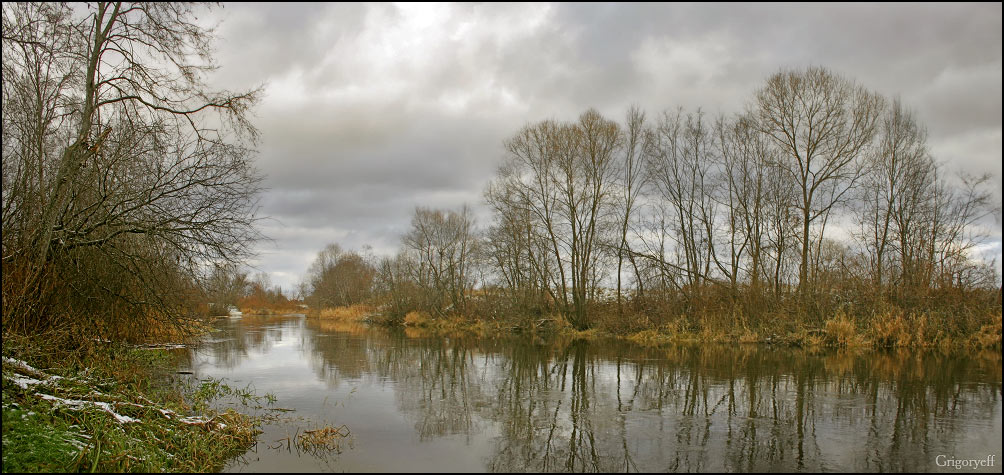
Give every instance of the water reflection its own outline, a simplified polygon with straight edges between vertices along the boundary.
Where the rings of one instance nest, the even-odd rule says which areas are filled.
[[[249,315],[238,319],[221,318],[216,321],[216,330],[202,340],[199,350],[202,355],[209,355],[209,359],[201,359],[201,363],[216,368],[232,369],[240,365],[251,353],[266,354],[270,352],[274,344],[288,339],[291,333],[300,333],[304,318],[300,315],[266,316]]]
[[[275,389],[257,381],[257,389],[276,392],[281,401],[297,401],[297,411],[307,416],[329,414],[328,397],[342,397],[344,410],[337,415],[357,435],[356,450],[341,454],[336,470],[386,470],[401,467],[409,471],[461,469],[466,456],[478,465],[466,469],[496,471],[938,471],[934,458],[1001,458],[1001,354],[992,352],[969,356],[911,352],[820,352],[756,346],[680,346],[656,351],[613,342],[538,341],[527,339],[474,339],[410,337],[404,333],[293,317],[222,322],[223,334],[203,347],[202,367],[232,370],[247,366],[258,356],[308,368],[320,386],[293,387],[274,373]],[[437,449],[451,456],[418,457]],[[393,392],[392,403],[381,395]]]

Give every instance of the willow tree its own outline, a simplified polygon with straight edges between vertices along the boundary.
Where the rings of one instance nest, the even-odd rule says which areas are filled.
[[[3,4],[3,312],[5,329],[38,330],[66,325],[72,311],[90,318],[134,316],[156,317],[173,323],[189,310],[179,303],[198,288],[197,279],[213,263],[237,262],[251,253],[251,244],[260,237],[254,227],[261,179],[251,163],[258,133],[248,117],[261,89],[239,92],[212,90],[205,79],[214,68],[211,31],[196,23],[197,5],[166,3],[98,3],[90,4]]]

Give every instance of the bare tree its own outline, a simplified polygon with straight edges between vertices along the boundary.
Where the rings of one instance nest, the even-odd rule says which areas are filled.
[[[617,123],[606,119],[594,110],[589,110],[579,116],[579,121],[573,129],[579,146],[570,149],[571,155],[559,153],[558,167],[564,179],[562,190],[562,208],[566,211],[570,234],[569,259],[571,268],[574,317],[572,323],[579,329],[588,328],[590,324],[587,314],[588,297],[598,285],[599,246],[603,233],[607,227],[612,199],[610,195],[616,172],[616,154],[620,146],[621,132]]]
[[[412,278],[411,273],[416,265],[407,252],[402,251],[393,257],[385,257],[380,260],[374,282],[374,290],[387,304],[386,308],[391,318],[402,319],[407,312],[420,308],[423,304],[421,296],[422,290]]]
[[[718,204],[723,207],[727,240],[728,260],[724,263],[717,258],[718,253],[714,253],[716,264],[729,281],[734,296],[738,289],[738,283],[747,281],[751,292],[758,293],[763,279],[767,241],[767,230],[770,217],[770,196],[769,181],[777,160],[775,151],[752,117],[741,116],[731,120],[720,119],[716,124],[716,141],[721,161],[723,183]]]
[[[766,208],[767,224],[765,252],[770,260],[769,265],[765,272],[775,297],[780,297],[797,275],[797,269],[791,269],[793,260],[797,260],[796,240],[798,236],[796,229],[799,228],[800,220],[797,210],[791,206],[797,195],[797,191],[791,186],[786,173],[781,165],[768,167],[766,179]],[[796,253],[796,259],[791,258],[790,253]]]
[[[526,229],[525,249],[534,255],[533,270],[537,278],[545,281],[544,287],[559,309],[574,326],[581,329],[590,326],[586,304],[594,292],[600,273],[597,267],[602,234],[612,223],[612,189],[617,170],[616,159],[621,137],[620,127],[594,110],[587,110],[574,124],[545,121],[527,126],[505,143],[509,158],[489,188],[488,198],[504,226]],[[537,249],[546,249],[546,255],[536,255]]]
[[[633,215],[649,175],[645,167],[646,162],[645,155],[650,134],[645,125],[645,113],[636,107],[632,107],[628,110],[623,142],[623,161],[621,165],[620,186],[621,190],[620,203],[622,210],[620,218],[620,229],[617,247],[617,281],[616,288],[618,312],[623,314],[622,303],[622,267],[626,257],[632,265],[639,294],[643,294],[644,290],[639,268],[628,239],[628,232],[632,223]]]
[[[900,262],[910,262],[911,246],[908,242],[911,238],[916,218],[923,208],[933,182],[935,168],[926,146],[926,132],[917,123],[912,113],[901,105],[897,98],[881,120],[878,145],[874,151],[861,194],[863,236],[866,248],[870,256],[873,278],[880,293],[888,283],[888,267],[890,250],[897,245],[906,259]]]
[[[241,270],[239,265],[226,263],[214,266],[207,280],[206,286],[209,308],[212,315],[225,315],[229,306],[236,306],[239,299],[247,294],[251,285],[249,281],[247,272]]]
[[[681,109],[672,114],[666,111],[657,127],[655,137],[651,145],[649,170],[652,174],[652,180],[666,204],[665,210],[669,211],[668,222],[672,230],[678,266],[684,273],[686,294],[691,297],[697,294],[711,276],[713,231],[716,211],[712,197],[714,192],[714,165],[717,161],[713,155],[711,135],[700,111],[684,116]]]
[[[814,240],[822,239],[823,229],[813,238],[812,229],[819,219],[828,215],[837,204],[841,203],[860,175],[862,167],[862,154],[875,136],[878,118],[883,106],[883,98],[821,67],[810,67],[803,71],[783,71],[772,75],[756,94],[754,112],[764,130],[781,149],[782,169],[799,195],[793,204],[801,216],[799,280],[799,289],[806,292],[810,287],[810,253]]]
[[[991,192],[987,188],[990,183],[990,175],[972,176],[960,172],[957,184],[953,184],[945,177],[937,176],[933,186],[929,212],[923,226],[922,237],[913,239],[923,245],[923,253],[914,258],[910,269],[917,280],[907,281],[914,286],[922,286],[922,291],[929,287],[952,288],[963,288],[967,286],[966,275],[972,273],[975,262],[971,252],[986,236],[986,227],[979,224],[981,220],[1000,211],[993,204]]]
[[[413,277],[428,293],[431,298],[431,311],[442,312],[450,310],[461,313],[465,313],[470,292],[474,284],[474,256],[478,245],[474,230],[473,216],[467,206],[463,206],[459,212],[435,210],[420,207],[415,210],[410,231],[404,236],[403,241],[406,248],[413,252],[416,266],[412,270]]]
[[[536,230],[534,217],[528,207],[522,205],[512,186],[506,186],[505,181],[499,180],[490,184],[485,193],[486,201],[494,212],[495,220],[486,233],[486,251],[498,275],[499,283],[511,301],[518,303],[521,310],[532,310],[541,311],[548,308],[548,297],[554,298],[550,285],[555,271],[555,262],[544,239]]]

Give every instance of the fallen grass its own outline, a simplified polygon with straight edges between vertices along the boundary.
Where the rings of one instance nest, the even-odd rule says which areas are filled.
[[[824,330],[821,335],[810,335],[816,337],[821,337],[827,346],[844,347],[857,347],[866,345],[866,340],[864,335],[858,331],[856,324],[852,319],[842,312],[838,312],[837,314],[825,322]]]
[[[98,352],[83,361],[41,369],[17,357],[17,351],[5,344],[2,382],[3,472],[69,472],[90,471],[113,472],[203,472],[220,470],[228,460],[243,453],[255,443],[262,419],[229,410],[221,412],[211,409],[210,404],[216,398],[237,396],[251,405],[264,399],[247,390],[233,389],[218,380],[202,382],[185,390],[162,382],[161,378],[172,366],[166,351],[117,347]]]
[[[979,349],[988,349],[992,348],[1001,349],[1002,335],[1002,316],[998,314],[995,321],[991,323],[983,325],[970,339],[970,346]]]
[[[310,454],[332,452],[340,453],[342,441],[350,435],[349,429],[344,424],[336,428],[329,425],[319,429],[311,430],[306,430],[297,436],[296,443],[300,450]]]

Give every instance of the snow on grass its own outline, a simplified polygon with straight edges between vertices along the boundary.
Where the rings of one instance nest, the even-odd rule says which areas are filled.
[[[3,363],[11,365],[23,370],[35,373],[42,373],[41,371],[29,365],[25,362],[17,359],[4,356],[2,359]]]
[[[163,343],[159,344],[143,344],[135,346],[136,349],[149,350],[162,350],[183,349],[188,347],[188,345],[181,343]]]
[[[28,377],[23,377],[20,375],[16,374],[9,378],[13,383],[19,386],[24,389],[26,389],[30,386],[41,384],[46,381],[44,381]]]
[[[3,357],[3,363],[14,367],[13,375],[9,376],[5,374],[4,376],[23,389],[27,389],[31,386],[43,384],[54,384],[63,377],[48,374],[31,366],[23,361],[16,359],[7,357]]]
[[[103,402],[65,399],[45,394],[37,393],[43,399],[54,401],[59,405],[64,405],[73,409],[79,410],[89,406],[95,406],[108,413],[121,423],[131,423],[140,422],[140,420],[118,414],[112,409],[111,404]]]

